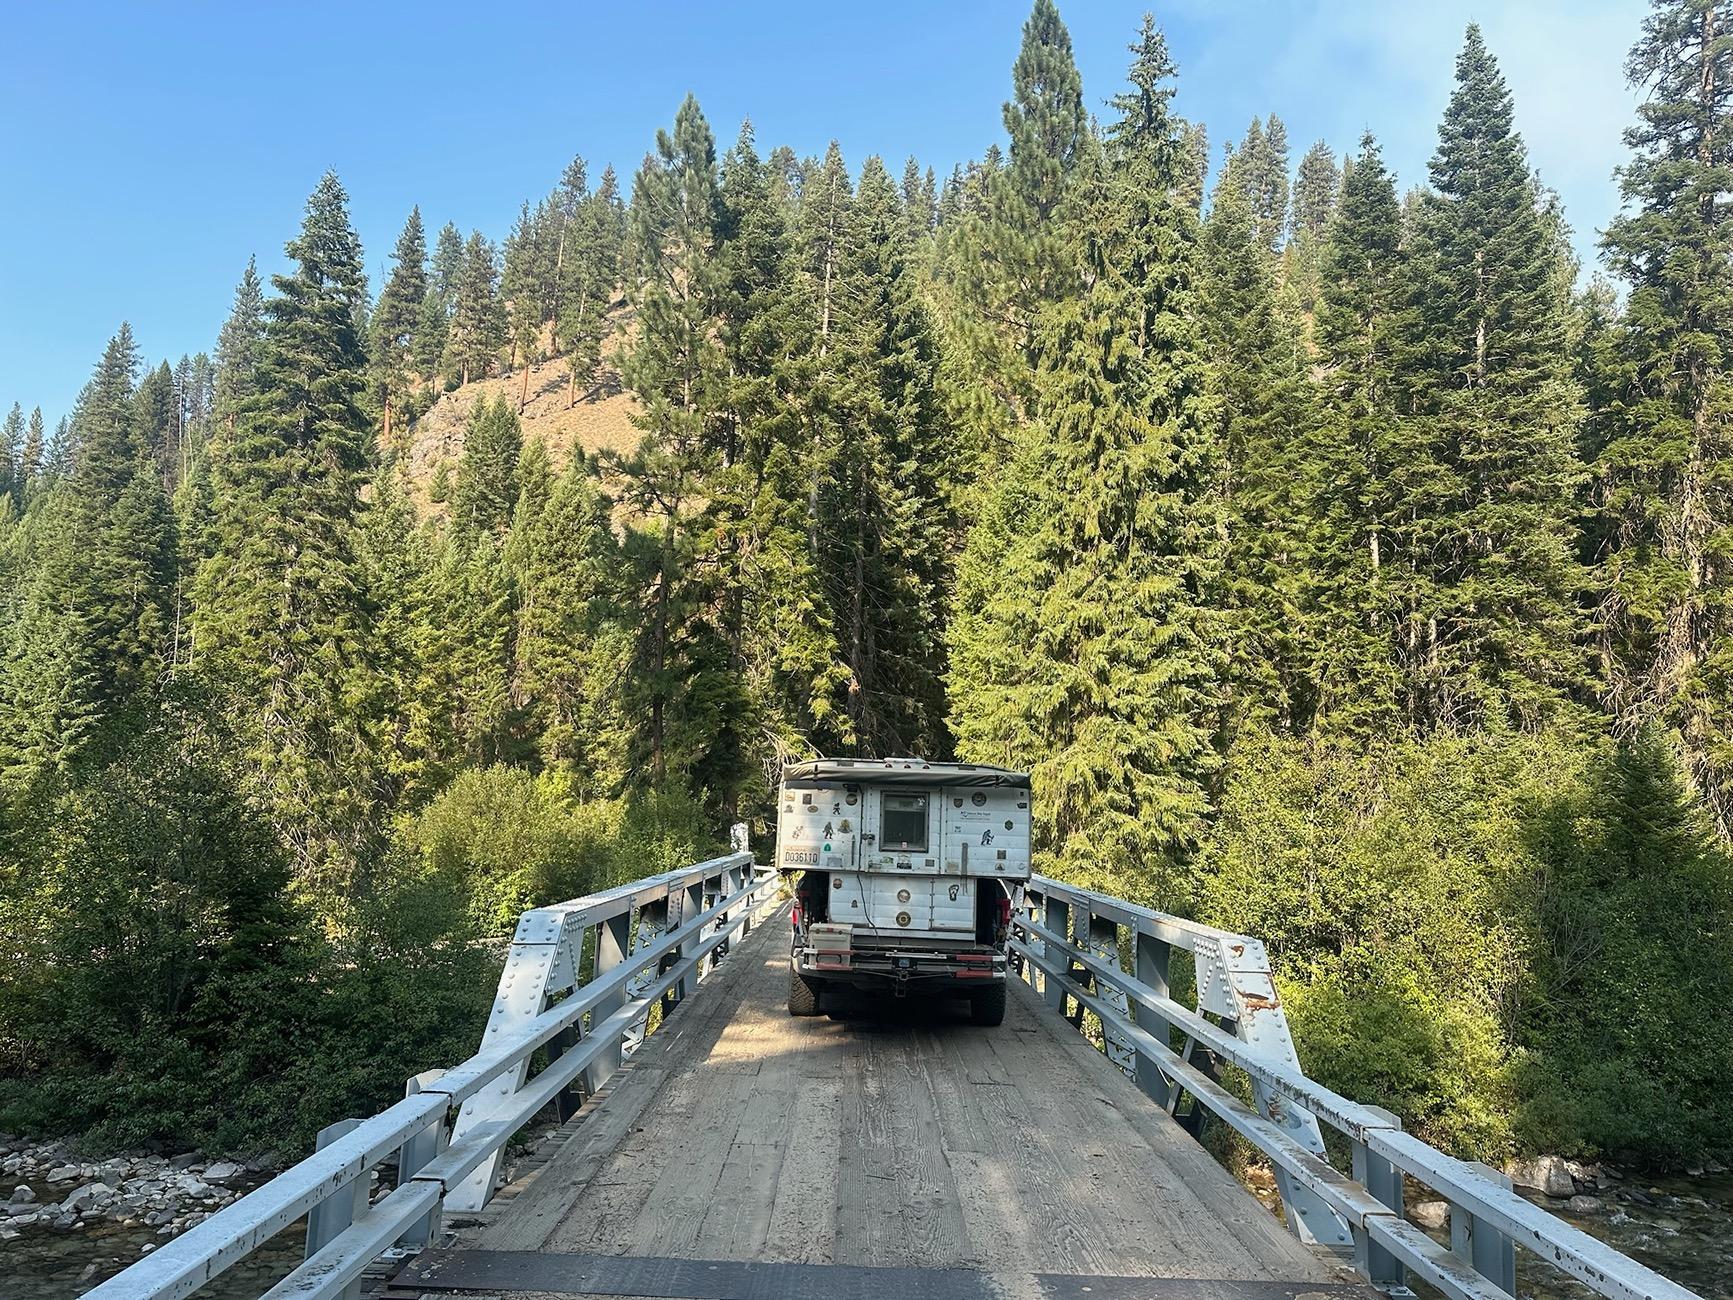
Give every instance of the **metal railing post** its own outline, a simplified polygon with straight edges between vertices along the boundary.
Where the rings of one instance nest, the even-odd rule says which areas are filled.
[[[308,1214],[304,1258],[310,1260],[333,1241],[359,1217],[367,1212],[369,1204],[369,1171],[364,1170],[352,1182],[339,1187],[313,1207]],[[314,1149],[321,1150],[358,1127],[362,1121],[351,1118],[338,1121],[319,1130]],[[360,1285],[358,1281],[348,1285],[339,1293],[343,1300],[359,1300]]]
[[[683,926],[704,911],[705,884],[701,879],[686,885],[682,895],[678,925]],[[683,1001],[689,997],[699,982],[699,970],[696,962],[691,969],[678,980],[676,1002]],[[695,931],[684,938],[680,946],[680,957],[683,962],[692,956],[700,944],[702,936]]]
[[[615,916],[607,917],[597,925],[593,979],[599,979],[625,962],[630,948],[630,908]],[[616,1043],[603,1049],[584,1073],[585,1088],[593,1096],[623,1061],[620,1045]],[[591,1027],[598,1026],[625,1003],[626,992],[623,987],[597,1003],[590,1015]]]
[[[1048,893],[1044,897],[1043,925],[1050,932],[1067,943],[1071,938],[1070,917],[1071,909],[1067,902]],[[1049,970],[1044,975],[1046,1003],[1063,1016],[1067,1010],[1068,979]],[[1062,954],[1055,954],[1056,964],[1069,968],[1069,959]]]
[[[1453,1203],[1450,1208],[1451,1249],[1488,1280],[1511,1294],[1516,1292],[1515,1244],[1509,1236],[1498,1231],[1492,1223]],[[1481,1162],[1472,1162],[1469,1167],[1485,1178],[1507,1189],[1513,1188],[1513,1181],[1509,1176]]]
[[[1366,1141],[1355,1139],[1352,1144],[1352,1175],[1380,1203],[1389,1209],[1393,1218],[1399,1221],[1403,1218],[1403,1175],[1386,1159],[1372,1152]],[[1406,1271],[1402,1263],[1382,1246],[1372,1241],[1367,1228],[1355,1228],[1353,1232],[1355,1266],[1362,1275],[1375,1284],[1405,1284]],[[1370,1106],[1365,1108],[1396,1130],[1401,1130],[1401,1118],[1386,1110]]]
[[[1116,969],[1123,970],[1119,942],[1119,925],[1111,918],[1092,914],[1088,923],[1088,949]],[[1131,1042],[1121,1035],[1104,1027],[1104,1041],[1108,1058],[1126,1077],[1135,1078],[1138,1056]],[[1130,1019],[1129,1000],[1122,988],[1097,980],[1097,995],[1122,1017]]]
[[[400,1148],[397,1187],[403,1187],[444,1149],[446,1132],[444,1115],[412,1136]],[[422,1248],[430,1245],[439,1237],[441,1210],[436,1207],[408,1227],[396,1240],[396,1246],[407,1248]],[[415,1096],[437,1082],[446,1073],[441,1068],[419,1073],[406,1081],[405,1097]]]
[[[1135,934],[1134,977],[1159,997],[1169,998],[1169,966],[1171,946],[1165,941],[1140,931]],[[1152,1058],[1138,1052],[1134,1078],[1140,1090],[1164,1108],[1170,1104],[1172,1085]],[[1169,1043],[1169,1026],[1151,1009],[1135,1004],[1132,1009],[1132,1019],[1164,1044]]]

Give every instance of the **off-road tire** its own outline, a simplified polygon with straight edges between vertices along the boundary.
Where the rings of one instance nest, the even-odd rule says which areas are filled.
[[[995,1027],[1001,1025],[1005,1016],[1007,996],[1006,983],[1001,982],[973,991],[970,998],[972,1024],[983,1027]]]
[[[811,1017],[820,1014],[820,988],[814,983],[805,979],[791,965],[789,974],[788,1011],[791,1017]]]

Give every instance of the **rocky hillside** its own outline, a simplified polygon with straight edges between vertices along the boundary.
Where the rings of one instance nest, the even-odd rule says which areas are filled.
[[[622,320],[603,346],[603,362],[590,386],[577,389],[574,402],[568,368],[562,358],[530,366],[527,402],[521,414],[524,444],[541,438],[557,471],[565,466],[574,446],[591,453],[601,450],[627,451],[637,445],[638,431],[630,421],[637,404],[623,388],[615,362],[628,322]],[[441,397],[415,424],[411,432],[408,457],[408,475],[420,504],[429,505],[428,492],[442,460],[454,469],[462,455],[466,421],[477,400],[504,394],[515,403],[523,392],[522,368],[511,373],[465,384]]]

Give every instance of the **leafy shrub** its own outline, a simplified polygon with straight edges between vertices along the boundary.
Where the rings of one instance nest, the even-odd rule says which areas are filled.
[[[1733,1066],[1733,914],[1727,861],[1694,818],[1667,749],[1647,740],[1626,747],[1562,727],[1548,734],[1442,738],[1357,748],[1260,736],[1246,739],[1235,753],[1216,831],[1199,864],[1204,919],[1266,939],[1307,1072],[1347,1095],[1394,1109],[1420,1134],[1466,1156],[1496,1160],[1519,1150],[1546,1150],[1666,1164],[1729,1142],[1733,1112],[1716,1082]]]

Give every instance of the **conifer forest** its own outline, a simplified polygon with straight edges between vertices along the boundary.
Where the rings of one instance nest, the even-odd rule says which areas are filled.
[[[320,1126],[400,1097],[405,1075],[473,1052],[518,912],[717,853],[738,818],[766,852],[781,764],[820,755],[951,757],[1030,770],[1040,871],[1267,939],[1307,1072],[1458,1154],[1492,1161],[1544,1150],[1668,1169],[1733,1144],[1733,3],[1654,0],[1627,64],[1641,95],[1597,264],[1578,265],[1568,214],[1531,168],[1496,52],[1469,27],[1426,174],[1395,176],[1370,132],[1347,154],[1289,139],[1277,104],[1229,142],[1182,118],[1177,69],[1154,19],[1130,28],[1120,84],[1083,86],[1054,0],[1035,0],[1004,90],[1003,137],[946,176],[917,159],[806,157],[680,102],[633,173],[557,159],[509,232],[462,231],[416,208],[371,284],[336,174],[258,240],[279,276],[246,265],[209,351],[163,361],[129,327],[118,277],[113,330],[70,417],[49,427],[30,393],[3,394],[0,444],[0,1129],[121,1148],[146,1142],[300,1154]]]

